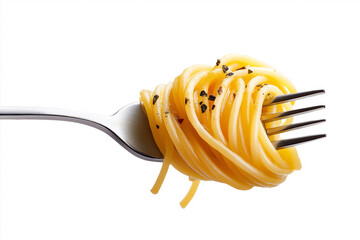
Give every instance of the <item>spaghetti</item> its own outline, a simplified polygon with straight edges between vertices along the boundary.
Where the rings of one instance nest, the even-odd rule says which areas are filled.
[[[291,172],[301,168],[301,164],[295,148],[276,150],[270,142],[279,139],[279,135],[267,136],[266,131],[260,119],[262,113],[268,113],[292,109],[292,103],[286,103],[262,108],[263,101],[277,95],[296,92],[295,88],[290,81],[267,64],[246,56],[238,55],[227,55],[217,61],[215,66],[197,65],[188,68],[171,83],[157,86],[154,91],[143,90],[140,94],[140,101],[148,118],[155,142],[164,156],[163,164],[158,177],[151,191],[155,194],[159,191],[170,165],[182,173],[188,176],[192,184],[191,188],[180,204],[183,208],[189,203],[196,191],[200,180],[211,180],[227,184],[237,189],[248,190],[255,186],[262,187],[273,187],[282,183]],[[289,118],[285,121],[275,121],[267,123],[269,128],[291,123],[293,119]]]

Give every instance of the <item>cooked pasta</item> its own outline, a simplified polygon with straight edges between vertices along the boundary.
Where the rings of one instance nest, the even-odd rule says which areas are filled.
[[[292,109],[292,103],[286,103],[262,108],[264,101],[277,95],[296,92],[295,88],[291,82],[268,65],[247,56],[237,55],[227,55],[217,61],[215,66],[197,65],[188,68],[171,83],[157,86],[154,91],[143,90],[140,94],[140,102],[147,115],[153,136],[157,145],[164,156],[163,164],[159,175],[151,191],[155,194],[159,191],[170,165],[182,173],[188,176],[192,184],[191,188],[180,204],[183,208],[189,203],[196,191],[200,180],[210,180],[224,183],[241,190],[248,190],[255,186],[262,187],[273,187],[282,183],[291,172],[301,168],[301,164],[295,148],[276,150],[270,141],[279,139],[279,135],[267,136],[264,126],[260,119],[262,113],[268,113]],[[289,118],[285,121],[275,121],[267,123],[269,128],[291,123],[293,119]]]

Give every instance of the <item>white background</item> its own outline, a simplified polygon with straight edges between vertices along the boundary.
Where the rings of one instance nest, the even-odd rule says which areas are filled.
[[[327,118],[326,124],[297,132],[298,135],[306,134],[327,133],[328,138],[297,147],[304,167],[301,171],[293,173],[284,184],[272,189],[255,188],[249,191],[239,191],[220,183],[202,182],[193,200],[185,210],[178,205],[190,186],[185,176],[171,168],[159,195],[152,195],[150,191],[162,164],[143,161],[131,155],[100,131],[78,124],[42,121],[1,121],[0,177],[0,202],[1,240],[30,239],[228,239],[359,239],[360,207],[359,187],[360,177],[358,110],[360,38],[359,34],[360,4],[356,2],[269,2],[186,1],[182,2],[59,1],[5,1],[1,3],[0,34],[0,91],[1,105],[59,107],[110,115],[126,103],[138,101],[138,94],[141,89],[153,89],[157,84],[170,82],[187,67],[199,63],[213,65],[219,57],[229,53],[246,54],[267,62],[292,80],[300,91],[325,88],[326,95],[299,102],[298,107],[326,103],[327,109],[298,119]]]

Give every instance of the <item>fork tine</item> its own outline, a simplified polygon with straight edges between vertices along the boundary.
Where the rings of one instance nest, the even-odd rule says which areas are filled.
[[[271,135],[278,134],[294,130],[299,129],[305,127],[311,126],[316,124],[321,123],[327,121],[324,119],[320,119],[322,120],[317,120],[309,121],[298,123],[290,124],[282,126],[266,129],[267,135]]]
[[[316,106],[304,108],[292,110],[282,112],[270,113],[266,113],[262,115],[261,120],[264,122],[266,122],[278,120],[286,118],[291,117],[302,114],[321,109],[325,108],[325,105],[320,105]]]
[[[296,145],[321,138],[326,137],[326,134],[320,134],[318,135],[314,135],[302,137],[287,139],[279,140],[271,142],[276,149],[280,149],[292,147]]]
[[[325,90],[314,90],[310,91],[302,92],[297,93],[280,95],[277,96],[272,98],[265,101],[264,102],[263,107],[269,106],[277,104],[281,104],[284,103],[301,99],[325,93]]]

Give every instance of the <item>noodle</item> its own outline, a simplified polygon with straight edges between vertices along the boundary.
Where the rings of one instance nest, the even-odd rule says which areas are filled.
[[[157,86],[153,92],[146,90],[140,92],[140,102],[148,117],[151,130],[157,145],[164,156],[163,164],[159,175],[151,191],[155,194],[159,191],[170,165],[182,173],[188,176],[192,185],[187,195],[180,203],[182,207],[186,207],[196,192],[200,180],[211,180],[227,184],[237,189],[248,190],[255,186],[262,187],[274,187],[285,181],[288,174],[301,168],[301,164],[295,148],[276,150],[270,141],[279,140],[279,135],[267,136],[264,126],[260,119],[262,113],[268,113],[280,111],[291,110],[293,103],[286,103],[262,108],[264,101],[277,95],[296,92],[295,88],[289,80],[266,64],[252,58],[240,55],[227,55],[217,61],[215,67],[204,65],[195,65],[187,69],[171,83]],[[291,123],[292,117],[282,121],[275,121],[267,123],[267,127],[274,127]]]

